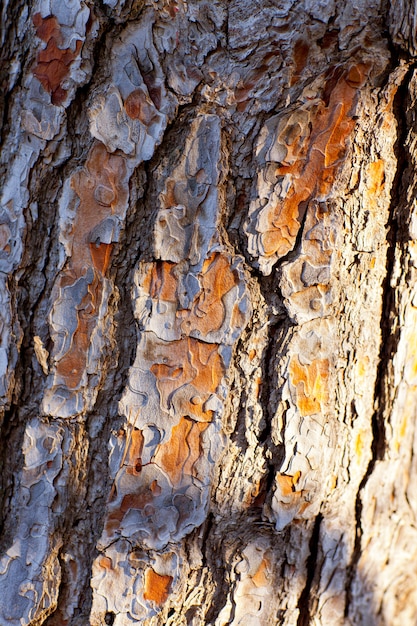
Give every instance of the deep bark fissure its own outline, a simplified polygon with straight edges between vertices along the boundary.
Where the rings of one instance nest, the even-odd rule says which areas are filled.
[[[263,411],[263,415],[265,424],[259,435],[259,439],[260,443],[270,442],[271,438],[272,422],[275,416],[279,400],[279,390],[277,378],[277,371],[276,362],[279,355],[278,351],[282,346],[282,335],[284,335],[284,343],[287,332],[292,333],[285,328],[285,323],[276,322],[270,324],[268,331],[268,342],[263,357],[263,363],[262,367],[263,373],[260,401]]]
[[[15,403],[10,408],[5,411],[1,430],[0,467],[0,505],[1,509],[0,524],[0,547],[3,552],[8,548],[13,539],[13,533],[14,525],[10,523],[10,519],[15,517],[14,512],[17,513],[16,502],[12,498],[16,485],[16,481],[15,477],[21,470],[23,463],[23,455],[16,455],[16,458],[8,453],[11,448],[18,450],[21,449],[24,433],[24,429],[22,425],[17,428],[19,410]]]
[[[200,97],[198,88],[193,96],[192,102],[179,106],[173,120],[166,126],[162,139],[155,148],[152,158],[139,164],[132,175],[131,181],[136,172],[143,168],[144,176],[144,181],[140,197],[128,212],[126,219],[126,230],[118,246],[117,257],[121,252],[124,259],[122,250],[127,241],[137,247],[136,251],[128,252],[130,269],[134,273],[141,262],[156,262],[154,246],[154,229],[156,216],[159,206],[159,200],[158,181],[155,175],[156,171],[171,151],[180,153],[179,146],[184,146],[189,132],[189,126],[193,121]],[[118,263],[115,253],[115,264]]]
[[[115,620],[116,615],[115,614],[114,612],[107,612],[104,617],[105,623],[108,626],[112,626]]]
[[[59,522],[54,530],[61,535],[62,543],[58,555],[61,571],[61,578],[56,607],[52,608],[48,617],[45,622],[45,626],[53,626],[62,620],[61,611],[66,608],[66,604],[73,600],[74,589],[71,589],[71,565],[75,563],[75,567],[80,566],[77,562],[77,550],[82,544],[86,537],[90,538],[86,543],[89,548],[91,558],[90,565],[93,558],[91,554],[95,552],[94,531],[91,527],[91,521],[88,511],[88,504],[87,493],[82,491],[87,489],[91,482],[87,483],[88,473],[88,467],[92,461],[90,456],[91,450],[90,446],[86,447],[86,430],[84,424],[79,421],[74,421],[69,424],[64,423],[64,428],[68,429],[74,439],[74,449],[66,461],[71,467],[72,472],[70,482],[70,488],[61,494],[57,492],[56,500],[58,507],[61,496],[65,503],[65,516],[59,516]],[[74,611],[72,626],[76,626],[77,620],[83,611],[86,616],[91,605],[91,593],[89,582],[91,575],[91,567],[85,567],[88,563],[88,556],[85,555],[84,569],[81,574],[77,590],[78,596],[78,605]],[[71,459],[78,454],[84,454],[80,463],[76,458]],[[82,447],[82,451],[78,448]]]
[[[49,339],[49,328],[47,320],[48,305],[56,274],[53,269],[58,257],[58,226],[56,218],[58,211],[59,187],[55,182],[60,180],[60,173],[65,170],[66,164],[48,167],[45,173],[38,177],[43,165],[42,158],[39,156],[31,171],[28,183],[31,196],[37,198],[39,210],[37,219],[33,219],[29,207],[25,212],[26,233],[25,238],[25,250],[20,264],[21,274],[16,284],[9,281],[13,309],[16,313],[22,340],[18,351],[13,390],[12,406],[8,414],[14,416],[7,427],[8,418],[1,426],[1,442],[9,448],[11,440],[16,441],[17,455],[11,456],[2,452],[1,457],[8,468],[3,470],[2,474],[4,494],[10,491],[10,483],[23,467],[23,456],[21,448],[27,420],[34,416],[41,414],[42,395],[46,377],[35,356],[33,345],[33,337],[37,335],[45,342],[48,352],[51,346]],[[2,508],[3,520],[6,530],[10,525],[10,532],[15,527],[16,517],[12,512]],[[57,176],[51,176],[52,169]]]
[[[18,283],[9,284],[12,302],[12,310],[17,312],[19,331],[22,335],[21,342],[18,352],[14,376],[12,397],[10,409],[6,410],[4,418],[1,424],[1,449],[0,456],[2,460],[2,487],[1,491],[4,498],[13,491],[13,485],[23,466],[22,442],[24,437],[26,422],[31,416],[40,414],[41,397],[45,376],[35,358],[32,337],[37,334],[38,329],[34,329],[36,317],[36,310],[40,301],[44,299],[48,289],[44,283],[39,290],[39,275],[33,269],[45,259],[45,249],[36,244],[45,225],[41,223],[39,230],[37,226],[27,234],[27,238],[35,257],[29,260]],[[2,525],[5,533],[4,540],[11,535],[16,523],[17,511],[9,510],[2,503]],[[17,455],[11,455],[6,452],[14,444]],[[46,248],[51,240],[46,241]]]
[[[265,449],[264,453],[266,466],[266,471],[263,488],[265,492],[266,504],[270,503],[272,497],[276,474],[281,468],[285,455],[285,448],[284,444],[278,445],[273,441],[273,421],[275,417],[278,405],[281,400],[281,391],[278,385],[277,374],[277,366],[278,352],[286,342],[288,335],[291,335],[291,331],[285,328],[285,322],[279,323],[270,325],[268,336],[268,342],[265,351],[263,362],[263,379],[260,398],[260,403],[263,408],[264,427],[259,434],[259,442],[264,445]]]
[[[213,623],[217,617],[227,598],[227,587],[225,578],[226,568],[219,569],[215,561],[215,557],[220,546],[218,545],[216,535],[216,520],[213,512],[209,511],[207,518],[203,525],[203,532],[201,540],[201,547],[203,562],[203,568],[207,568],[213,575],[216,573],[221,584],[216,586],[212,600],[205,617],[207,623]]]
[[[106,8],[102,5],[93,7],[97,13],[93,17],[100,17],[100,28],[96,38],[91,44],[87,36],[86,43],[91,45],[91,53],[89,58],[91,65],[89,80],[84,84],[78,87],[66,111],[66,120],[68,131],[67,136],[71,144],[71,154],[68,160],[68,166],[64,173],[68,176],[78,166],[84,164],[89,149],[94,141],[93,136],[85,142],[85,138],[89,136],[89,121],[87,113],[87,105],[95,88],[108,76],[109,68],[103,53],[108,48],[107,43],[109,36],[114,37],[121,33],[124,26],[116,23],[107,13]]]
[[[272,271],[276,271],[279,274],[283,265],[292,261],[293,260],[297,259],[300,253],[303,240],[304,231],[308,213],[310,206],[311,199],[309,199],[304,202],[300,203],[298,219],[300,220],[299,224],[300,224],[293,247],[288,253],[283,256],[276,262]]]
[[[230,440],[238,446],[243,455],[248,447],[248,443],[245,432],[245,420],[247,413],[247,409],[245,404],[248,398],[248,394],[243,389],[240,395],[240,400],[239,407],[232,432],[230,434]],[[230,392],[234,391],[232,387]]]
[[[310,595],[314,578],[316,572],[317,560],[320,542],[320,528],[323,520],[323,516],[320,512],[316,517],[309,543],[309,554],[306,565],[306,582],[303,590],[299,598],[297,607],[299,610],[299,615],[297,621],[297,626],[308,626],[310,623],[310,611],[311,599]]]
[[[408,162],[406,147],[406,140],[409,130],[404,115],[408,93],[408,86],[413,72],[410,67],[398,89],[393,102],[393,110],[397,125],[397,139],[394,146],[394,151],[397,162],[396,170],[391,190],[391,195],[387,226],[386,272],[382,286],[382,297],[380,331],[381,335],[380,351],[374,393],[374,411],[371,419],[372,433],[371,456],[365,473],[358,487],[355,505],[355,540],[351,560],[347,567],[345,617],[348,617],[353,597],[352,584],[362,552],[362,494],[374,470],[376,463],[384,458],[387,444],[385,424],[393,401],[392,388],[389,383],[392,377],[392,360],[397,350],[400,334],[400,329],[397,323],[398,315],[398,303],[395,297],[395,286],[391,284],[399,246],[404,233],[400,226],[401,216],[400,210],[404,207],[404,174]],[[396,54],[393,58],[398,61]]]

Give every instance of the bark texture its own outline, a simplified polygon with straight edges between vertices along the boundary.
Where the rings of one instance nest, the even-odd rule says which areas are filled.
[[[179,625],[244,626],[415,626],[417,617],[417,429],[417,141],[416,8],[414,2],[291,0],[101,0],[2,0],[0,275],[1,499],[0,626]]]

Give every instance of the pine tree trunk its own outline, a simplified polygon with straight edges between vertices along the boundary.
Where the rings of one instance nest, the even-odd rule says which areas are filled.
[[[415,626],[417,618],[417,428],[417,144],[416,9],[412,1],[232,0],[33,0],[2,0],[2,124],[0,236],[1,539],[0,544],[0,626],[172,625],[253,626]]]

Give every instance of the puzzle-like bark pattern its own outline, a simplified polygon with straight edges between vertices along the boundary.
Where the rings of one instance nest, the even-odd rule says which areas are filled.
[[[415,498],[416,278],[415,156],[416,142],[415,20],[410,1],[359,0],[349,3],[284,0],[254,4],[249,0],[144,0],[36,0],[33,5],[19,0],[2,4],[0,113],[2,117],[0,236],[0,514],[0,622],[18,626],[189,625],[246,626],[384,623],[415,626]]]
[[[130,546],[123,562],[128,563],[130,551],[141,545],[149,550],[148,563],[144,557],[143,570],[136,573],[143,586],[139,596],[127,597],[123,608],[118,604],[119,621],[126,624],[140,614],[143,618],[168,595],[168,590],[178,585],[178,562],[171,560],[171,570],[154,570],[151,563],[158,553],[177,543],[179,552],[182,539],[203,523],[206,516],[214,468],[224,441],[221,431],[221,420],[226,392],[225,377],[230,361],[231,349],[249,320],[250,311],[241,258],[234,259],[222,250],[217,229],[219,207],[218,192],[221,136],[219,118],[201,115],[192,123],[186,145],[185,155],[166,183],[169,194],[162,193],[155,234],[158,239],[158,256],[162,259],[138,268],[136,276],[135,312],[141,327],[135,362],[129,374],[129,381],[120,406],[127,419],[123,437],[114,442],[115,450],[111,460],[111,472],[114,482],[104,529],[100,544],[106,556],[119,548],[122,554]],[[122,590],[115,591],[121,565],[116,563],[104,568],[100,559],[95,564],[93,618],[98,623],[100,614],[116,611],[116,599]],[[165,218],[172,202],[177,208],[180,201],[182,210],[182,225],[174,239]],[[147,592],[147,581],[156,579],[164,591]],[[132,442],[138,438],[142,441],[132,463]],[[173,262],[176,256],[175,247],[181,250],[181,262]],[[203,152],[203,137],[210,157]],[[195,242],[201,242],[194,251]],[[141,610],[135,607],[139,601]]]

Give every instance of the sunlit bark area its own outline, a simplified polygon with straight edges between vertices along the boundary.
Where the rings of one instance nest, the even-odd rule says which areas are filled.
[[[417,277],[417,141],[416,10],[412,1],[230,0],[3,0],[1,6],[0,303],[0,626],[186,626],[415,626],[417,613]]]

